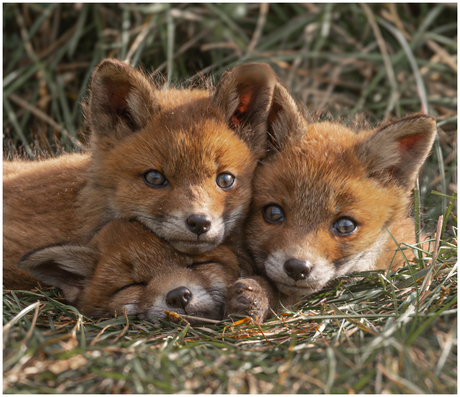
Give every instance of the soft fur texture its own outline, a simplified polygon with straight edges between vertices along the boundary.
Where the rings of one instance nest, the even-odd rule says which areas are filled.
[[[90,161],[89,156],[74,154],[40,162],[28,162],[16,161],[12,163],[4,162],[3,167],[4,172],[3,185],[3,284],[6,288],[15,289],[29,289],[36,286],[36,280],[27,273],[17,268],[18,261],[25,253],[33,249],[52,244],[83,240],[85,236],[91,237],[91,229],[95,229],[99,221],[99,216],[95,207],[95,213],[83,214],[81,204],[78,199],[87,184],[86,174]]]
[[[266,123],[277,77],[267,64],[247,64],[235,68],[224,76],[215,91],[179,89],[161,90],[143,73],[116,60],[108,59],[97,65],[91,81],[89,99],[84,111],[91,130],[91,149],[88,155],[68,155],[40,162],[13,162],[4,164],[4,241],[4,284],[6,288],[18,289],[31,288],[35,281],[15,267],[23,254],[35,248],[69,241],[85,243],[108,222],[115,218],[136,219],[182,252],[193,254],[209,251],[224,242],[234,245],[246,273],[251,273],[251,267],[234,234],[248,210],[251,194],[252,175],[258,161],[266,152]],[[206,232],[199,234],[191,230],[187,223],[193,217],[206,217]],[[163,175],[167,183],[160,186],[149,186],[144,179],[149,170]],[[228,173],[235,178],[232,187],[221,188],[217,183],[217,176]]]
[[[95,317],[102,317],[122,313],[125,307],[128,315],[135,315],[144,320],[155,321],[155,317],[165,317],[164,310],[173,311],[179,314],[218,320],[222,318],[228,286],[236,280],[239,270],[238,260],[228,247],[221,246],[210,252],[193,256],[180,253],[139,223],[122,220],[114,220],[107,225],[87,244],[65,244],[52,246],[32,251],[21,259],[19,267],[44,284],[57,286],[62,292],[67,301],[78,308],[83,314]]]
[[[284,304],[293,304],[303,296],[319,290],[332,280],[355,271],[378,269],[398,269],[404,261],[389,233],[399,242],[415,243],[413,219],[409,216],[412,190],[419,170],[429,153],[436,134],[435,120],[429,116],[416,114],[391,123],[372,131],[355,132],[337,123],[326,122],[303,125],[303,132],[298,128],[289,130],[294,133],[277,143],[278,150],[258,167],[254,176],[254,195],[246,227],[246,240],[259,273],[265,275],[278,290]],[[268,306],[254,308],[254,300],[263,301],[260,297],[254,297],[253,291],[258,288],[254,279],[241,279],[239,288],[232,288],[227,311],[248,314],[256,311],[261,318],[269,314]],[[269,205],[278,205],[284,211],[284,217],[279,223],[271,223],[263,218],[263,210]],[[352,233],[341,235],[337,229],[337,221],[344,218],[355,222],[356,228]],[[296,279],[289,275],[292,263],[301,263],[303,271]],[[293,115],[293,122],[298,126],[298,115]]]

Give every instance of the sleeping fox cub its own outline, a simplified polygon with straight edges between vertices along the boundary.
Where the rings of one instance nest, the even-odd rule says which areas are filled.
[[[173,311],[179,314],[218,320],[222,319],[227,288],[238,276],[239,266],[235,256],[228,247],[221,246],[207,253],[191,256],[178,252],[139,223],[122,220],[114,220],[108,224],[87,244],[71,244],[55,245],[32,251],[24,256],[18,266],[28,272],[39,281],[60,288],[67,301],[75,306],[85,315],[96,317],[104,317],[116,313],[120,315],[125,307],[128,315],[135,315],[141,320],[155,321],[155,317],[165,317],[164,310]],[[189,320],[192,324],[197,320]]]
[[[259,273],[267,277],[245,278],[238,280],[231,289],[227,312],[256,316],[262,321],[269,313],[269,304],[276,308],[279,298],[277,289],[284,305],[294,304],[301,298],[323,288],[329,281],[352,272],[400,267],[404,261],[400,253],[394,254],[397,248],[390,235],[398,242],[415,243],[414,224],[409,214],[411,193],[419,170],[429,153],[436,133],[435,119],[425,115],[412,115],[370,131],[355,132],[338,123],[324,122],[308,124],[289,101],[284,101],[285,114],[289,114],[284,126],[279,126],[277,133],[272,133],[273,154],[265,159],[255,172],[253,198],[245,229],[246,241]]]
[[[265,154],[267,117],[271,107],[276,77],[269,65],[255,63],[238,66],[225,75],[213,93],[198,89],[180,89],[159,90],[145,74],[118,61],[107,59],[97,66],[91,81],[90,96],[84,111],[92,133],[90,154],[73,154],[39,162],[4,162],[3,213],[4,284],[7,289],[27,288],[35,281],[15,267],[23,254],[35,248],[69,241],[85,243],[108,222],[115,218],[135,219],[181,252],[195,254],[211,250],[228,238],[241,222],[249,207],[252,176],[258,160]]]

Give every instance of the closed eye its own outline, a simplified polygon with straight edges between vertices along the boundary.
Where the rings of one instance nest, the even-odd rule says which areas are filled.
[[[186,267],[190,269],[191,269],[201,265],[208,264],[213,264],[217,262],[213,260],[208,260],[206,261],[202,261],[196,262]]]
[[[148,284],[144,283],[133,283],[124,286],[113,293],[112,295],[114,295],[122,291],[134,286],[145,286]]]

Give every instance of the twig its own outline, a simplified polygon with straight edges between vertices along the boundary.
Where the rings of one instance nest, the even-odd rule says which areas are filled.
[[[108,325],[101,330],[96,336],[90,344],[89,346],[94,346],[100,336],[104,333],[106,329],[110,327],[114,327],[116,325],[110,324]]]
[[[203,76],[207,73],[219,66],[226,63],[231,60],[235,58],[237,58],[234,54],[230,54],[230,55],[215,63],[201,70],[194,75],[187,79],[188,83],[198,78]]]
[[[392,89],[391,93],[385,113],[385,118],[387,118],[392,109],[396,106],[396,109],[399,109],[398,102],[399,93],[398,91],[398,87],[393,67],[390,59],[388,53],[386,45],[380,30],[375,20],[375,17],[370,8],[367,4],[363,3],[361,4],[368,18],[370,24],[374,33],[377,43],[382,54],[383,60],[389,81]]]
[[[39,306],[40,302],[41,301],[38,301],[26,307],[5,325],[3,326],[3,330],[4,332],[8,330],[14,325],[15,325],[17,321],[30,311],[35,309]]]
[[[406,39],[399,29],[396,28],[383,19],[378,17],[379,22],[388,30],[392,33],[399,42],[407,57],[411,66],[416,82],[420,99],[422,103],[422,112],[428,115],[428,104],[426,92],[424,85],[418,66],[411,49]]]
[[[397,12],[397,9],[395,3],[390,3],[386,5],[389,9],[391,15],[388,15],[384,9],[381,15],[385,18],[390,21],[394,21],[396,25],[402,32],[408,41],[412,39],[408,32],[406,31],[402,22]]]
[[[114,343],[118,341],[125,333],[127,330],[129,326],[129,320],[127,314],[126,307],[123,307],[123,312],[126,319],[126,325],[122,331],[115,339],[113,342]]]
[[[247,48],[247,53],[249,53],[253,52],[258,42],[262,32],[264,26],[266,21],[266,17],[268,13],[269,9],[269,4],[265,3],[261,3],[260,6],[260,11],[255,30],[254,31],[253,35],[249,44]]]
[[[3,104],[8,115],[8,117],[20,139],[22,142],[26,151],[30,158],[34,158],[35,157],[29,144],[28,143],[26,138],[20,126],[16,117],[16,115],[11,106],[8,100],[4,96],[3,100]]]
[[[432,40],[427,40],[427,46],[439,56],[439,60],[449,66],[457,72],[458,70],[456,61],[453,58],[447,51]]]
[[[421,294],[419,302],[420,306],[424,300],[431,292],[429,290],[432,282],[433,276],[433,272],[436,262],[442,229],[443,219],[443,214],[438,218],[437,227],[436,238],[434,246],[433,251],[432,259],[430,269],[425,277],[421,287]]]
[[[20,342],[24,345],[26,345],[27,342],[30,337],[31,336],[36,324],[36,322],[38,315],[41,310],[45,305],[43,304],[41,308],[37,304],[36,308],[29,331],[27,332],[26,336],[22,342]],[[40,301],[37,301],[37,303],[40,303]]]
[[[149,32],[154,25],[151,21],[151,15],[153,14],[149,14],[146,18],[142,26],[142,29],[138,35],[129,49],[129,50],[124,60],[125,64],[130,64],[131,59],[134,54],[140,45],[146,38]]]
[[[188,41],[180,47],[178,51],[174,53],[173,58],[174,59],[186,51],[196,43],[204,37],[209,34],[209,30],[208,29],[204,29],[196,35],[195,35]],[[159,65],[151,75],[152,76],[153,76],[163,70],[167,65],[167,61],[165,61]],[[214,22],[211,26],[211,28],[215,26]]]
[[[391,373],[382,365],[379,362],[377,365],[378,370],[388,379],[399,387],[404,389],[406,392],[410,392],[418,394],[424,394],[423,390],[422,390],[412,383],[405,379]]]
[[[33,106],[21,98],[14,94],[10,94],[9,99],[18,105],[28,110],[43,121],[47,123],[59,131],[78,147],[82,148],[81,142],[73,137],[71,135],[65,128],[63,128],[45,113],[39,109]]]

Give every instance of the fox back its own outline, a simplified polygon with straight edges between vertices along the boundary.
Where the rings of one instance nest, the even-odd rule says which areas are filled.
[[[81,224],[89,219],[82,217],[78,197],[86,185],[86,174],[90,159],[88,155],[72,154],[74,155],[64,155],[58,158],[39,162],[23,161],[3,162],[3,283],[6,288],[17,289],[27,289],[35,286],[35,280],[27,273],[18,269],[17,264],[20,258],[27,252],[35,248],[51,244],[82,240],[82,236],[80,232]]]
[[[402,265],[403,259],[390,235],[398,242],[414,243],[415,239],[413,222],[409,215],[410,199],[416,176],[431,148],[436,130],[434,118],[424,115],[413,115],[371,131],[355,132],[337,123],[324,122],[309,124],[304,120],[300,123],[296,115],[289,138],[276,141],[277,150],[258,167],[254,177],[254,196],[246,228],[246,239],[259,271],[267,276],[281,292],[289,296],[298,297],[315,292],[337,277],[356,271],[396,268]]]
[[[100,317],[123,313],[125,308],[128,315],[134,315],[143,320],[156,321],[156,317],[165,317],[165,309],[183,315],[220,320],[223,315],[224,305],[228,286],[236,280],[239,269],[236,257],[229,248],[221,246],[210,252],[193,256],[180,253],[139,223],[122,220],[114,220],[108,224],[87,244],[77,244],[71,243],[51,246],[31,251],[21,259],[19,267],[42,283],[60,288],[67,301],[89,316]]]

